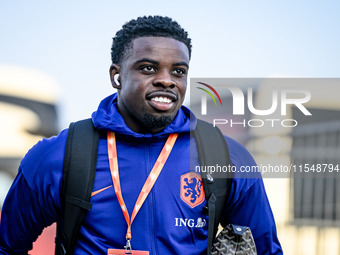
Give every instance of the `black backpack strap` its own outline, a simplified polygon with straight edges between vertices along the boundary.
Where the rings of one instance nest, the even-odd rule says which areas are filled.
[[[232,177],[233,176],[231,171],[222,172],[224,171],[207,173],[206,171],[201,171],[201,174],[208,207],[207,209],[209,218],[208,233],[208,254],[210,254],[213,241],[217,233],[218,226],[222,219],[223,210],[226,204],[228,192],[231,185]],[[195,138],[200,165],[207,168],[210,166],[214,166],[227,167],[231,165],[228,146],[222,133],[218,128],[207,122],[198,119],[196,128],[193,133]]]
[[[87,211],[91,209],[90,199],[94,183],[98,149],[99,133],[94,127],[91,119],[87,119],[70,124],[65,152],[61,199],[63,211],[62,223],[58,222],[55,255],[73,254],[74,249],[79,232]]]

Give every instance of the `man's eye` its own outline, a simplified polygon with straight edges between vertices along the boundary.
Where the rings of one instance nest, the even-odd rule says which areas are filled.
[[[181,68],[178,68],[174,69],[173,73],[177,75],[183,75],[187,72],[183,69]]]
[[[155,72],[155,68],[152,66],[142,66],[141,69],[142,71],[151,72]]]

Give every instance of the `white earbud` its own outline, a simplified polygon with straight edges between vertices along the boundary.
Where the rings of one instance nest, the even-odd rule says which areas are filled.
[[[118,87],[119,85],[120,87],[119,75],[118,73],[114,75],[114,81]]]

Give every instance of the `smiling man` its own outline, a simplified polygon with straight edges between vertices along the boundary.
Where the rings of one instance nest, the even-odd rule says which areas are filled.
[[[139,250],[141,254],[164,255],[187,254],[207,254],[208,227],[209,219],[205,212],[206,202],[200,174],[190,172],[190,144],[195,142],[189,134],[195,128],[197,121],[187,108],[182,106],[187,86],[187,78],[191,53],[191,41],[185,31],[174,21],[167,17],[151,16],[136,19],[126,23],[113,39],[112,52],[112,63],[110,70],[111,84],[118,92],[102,100],[98,108],[92,115],[92,123],[100,134],[94,184],[91,196],[91,206],[80,228],[73,251],[66,254],[125,254],[124,248],[132,246],[132,250]],[[0,230],[0,254],[26,254],[45,227],[57,221],[62,224],[64,220],[62,197],[63,168],[68,128],[57,136],[42,140],[29,151],[22,161],[16,178],[7,196],[2,212]],[[277,238],[275,224],[261,178],[250,179],[234,178],[231,184],[230,193],[224,207],[223,222],[249,226],[252,230],[259,254],[283,254]],[[237,169],[244,165],[255,165],[253,158],[240,144],[230,138],[226,138],[230,151],[231,162]],[[197,151],[191,159],[198,164]]]
[[[113,87],[118,90],[118,101],[117,106],[126,123],[133,131],[143,133],[148,132],[155,133],[162,130],[173,121],[184,100],[187,83],[187,76],[189,65],[189,51],[187,45],[170,37],[142,37],[134,39],[131,43],[131,48],[124,58],[118,62],[121,64],[113,63],[110,69],[111,80]],[[119,78],[115,79],[116,74]]]

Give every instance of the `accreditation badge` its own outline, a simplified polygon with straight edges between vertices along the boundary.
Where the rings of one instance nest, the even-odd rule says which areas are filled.
[[[118,249],[108,249],[108,255],[149,255],[149,251],[142,251],[134,250]]]

